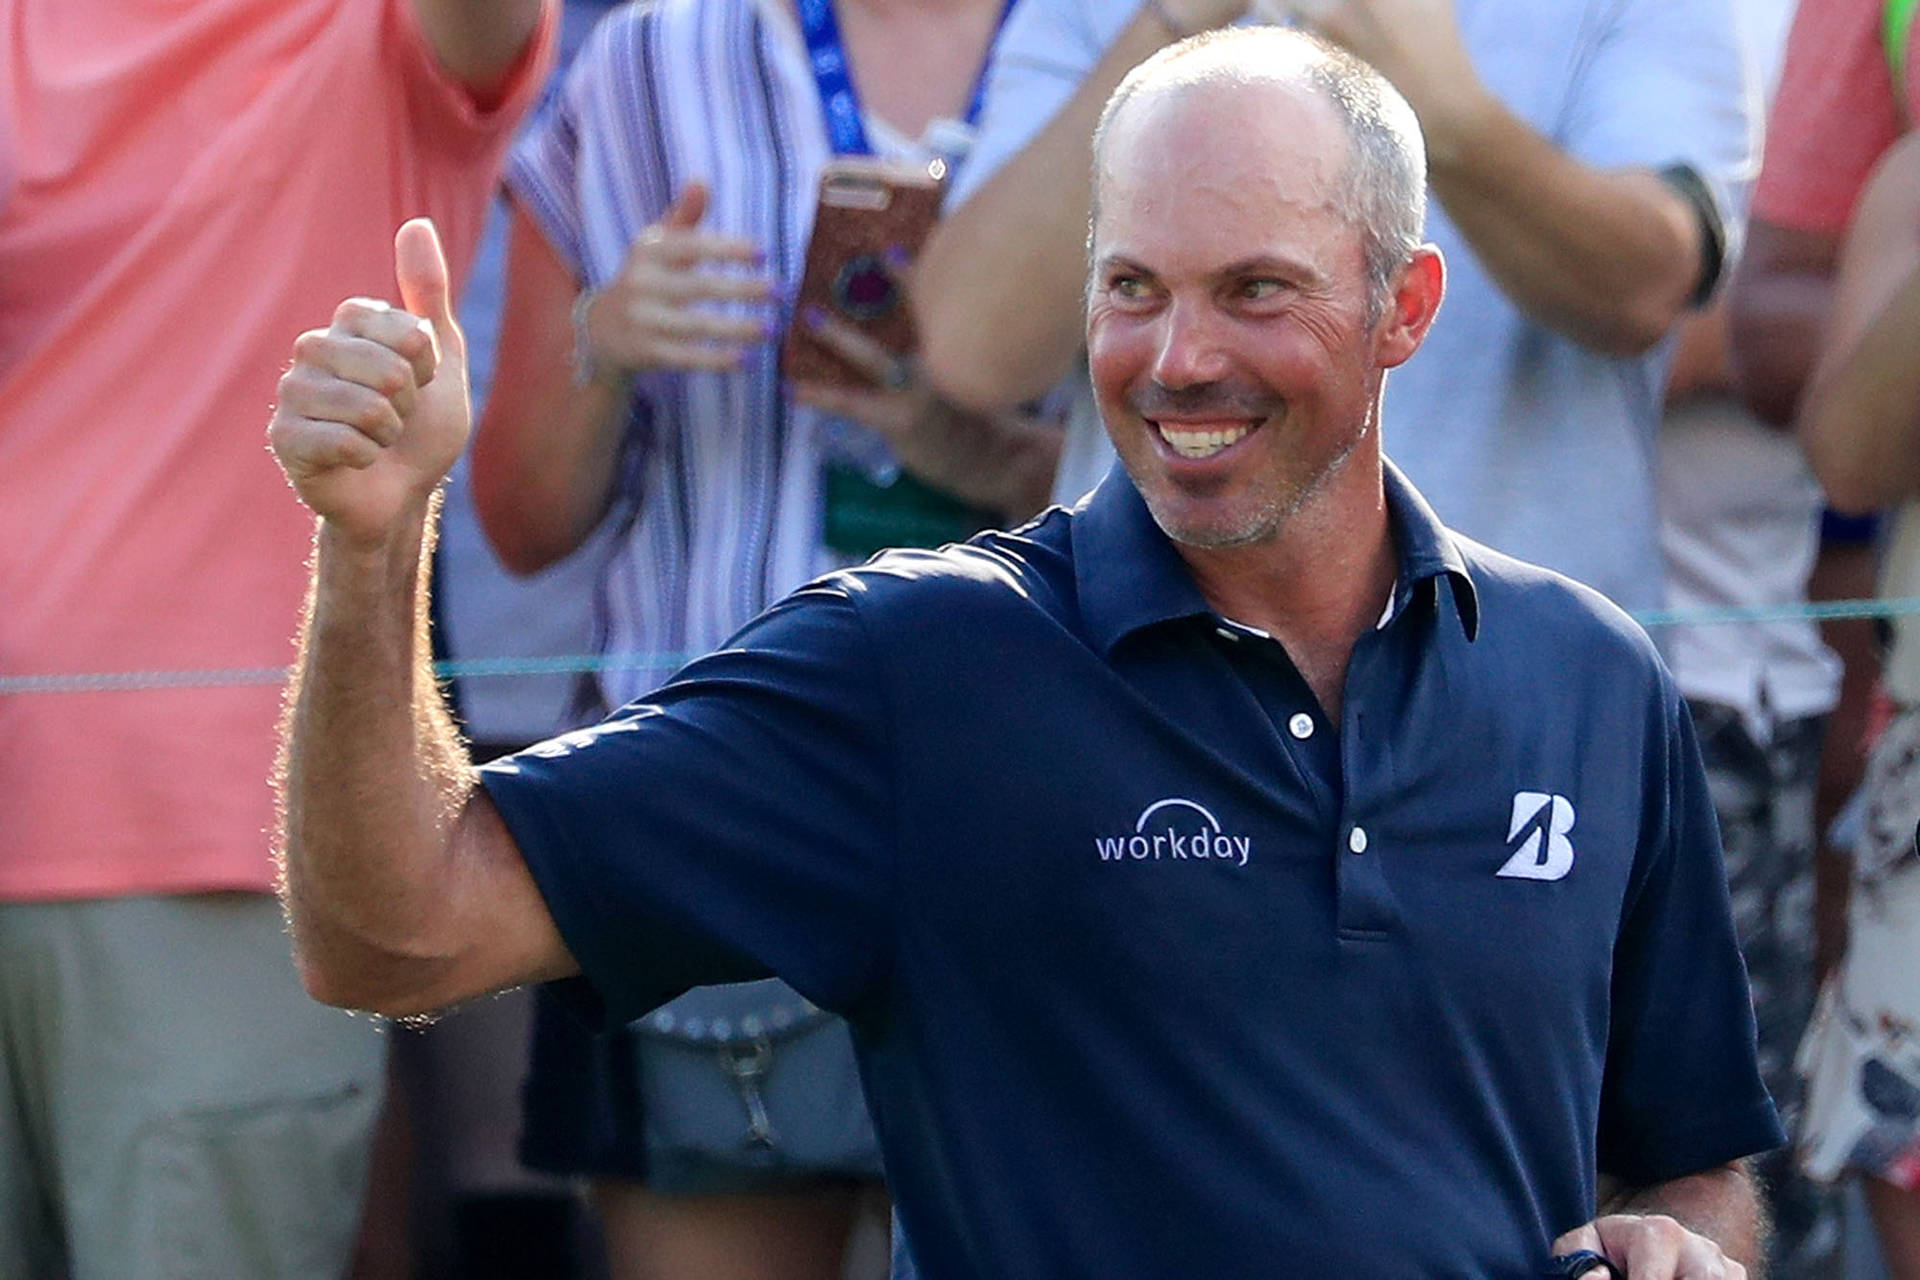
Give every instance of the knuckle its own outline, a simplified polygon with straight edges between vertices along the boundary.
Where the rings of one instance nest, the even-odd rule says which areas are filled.
[[[335,326],[351,328],[363,326],[375,315],[391,310],[388,304],[377,299],[355,296],[343,300],[336,308],[334,315]]]
[[[424,323],[416,321],[410,324],[394,338],[390,345],[391,349],[409,361],[414,361],[431,354],[432,342]]]
[[[376,458],[380,447],[377,442],[356,431],[347,430],[333,433],[314,449],[314,461],[325,467],[364,467]]]
[[[400,396],[410,389],[412,371],[404,360],[390,358],[382,361],[381,367],[375,374],[371,389],[383,397],[390,399]]]
[[[1677,1244],[1684,1242],[1691,1234],[1674,1218],[1664,1215],[1653,1215],[1644,1220],[1645,1227],[1664,1243]]]
[[[305,362],[314,360],[327,352],[332,344],[332,338],[328,331],[323,329],[311,329],[301,333],[294,341],[292,350],[296,361]]]

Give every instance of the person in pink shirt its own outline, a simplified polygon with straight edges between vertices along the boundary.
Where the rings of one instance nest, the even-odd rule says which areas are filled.
[[[1772,115],[1746,251],[1730,292],[1731,354],[1743,392],[1754,411],[1777,424],[1793,423],[1833,507],[1853,514],[1895,508],[1881,570],[1883,596],[1920,593],[1920,476],[1911,385],[1916,380],[1911,323],[1920,259],[1920,152],[1903,139],[1920,119],[1913,5],[1885,0],[1806,0],[1797,11]],[[1920,1279],[1920,858],[1914,833],[1920,817],[1920,630],[1912,617],[1895,618],[1881,682],[1894,713],[1867,758],[1862,836],[1854,842],[1847,954],[1825,984],[1797,1063],[1809,1090],[1796,1143],[1801,1167],[1819,1180],[1860,1173],[1889,1272],[1899,1280]]]
[[[509,132],[539,86],[552,37],[549,0],[10,0],[0,8],[0,692],[0,1276],[340,1276],[352,1247],[384,1054],[377,1028],[319,1009],[300,991],[273,891],[270,778],[281,669],[305,584],[297,565],[312,529],[286,496],[262,437],[289,342],[328,316],[341,295],[391,293],[392,229],[416,213],[434,216],[460,270],[472,251]]]

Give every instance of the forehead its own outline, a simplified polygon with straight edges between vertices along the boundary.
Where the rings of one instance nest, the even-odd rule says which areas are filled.
[[[1277,81],[1209,81],[1147,90],[1125,104],[1110,125],[1096,166],[1097,210],[1093,231],[1095,253],[1137,253],[1145,242],[1207,238],[1229,241],[1245,252],[1347,229],[1336,207],[1351,153],[1346,131],[1335,108],[1310,87]]]

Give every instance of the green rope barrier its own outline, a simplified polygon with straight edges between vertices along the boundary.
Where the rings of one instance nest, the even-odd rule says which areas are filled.
[[[0,675],[0,696],[284,685],[291,671],[286,666],[195,670],[156,670],[70,674]],[[1920,596],[1880,600],[1862,599],[1775,606],[1750,606],[1640,611],[1632,615],[1646,629],[1808,620],[1823,621],[1899,617],[1920,614]],[[697,654],[611,653],[455,660],[436,663],[433,671],[439,679],[495,679],[588,674],[604,671],[642,669],[676,669]]]

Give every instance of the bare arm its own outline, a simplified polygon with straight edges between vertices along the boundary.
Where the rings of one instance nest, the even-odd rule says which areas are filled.
[[[1643,1188],[1603,1188],[1602,1216],[1555,1241],[1556,1255],[1587,1248],[1621,1267],[1634,1280],[1739,1280],[1760,1270],[1766,1224],[1757,1189],[1744,1161]]]
[[[545,0],[412,0],[423,31],[441,65],[485,103],[497,97],[535,29]]]
[[[1735,267],[1728,288],[1730,354],[1735,384],[1748,407],[1761,419],[1782,427],[1790,424],[1812,368],[1832,305],[1832,278],[1840,243],[1838,235],[1791,230],[1756,219],[1749,224],[1742,255]]]
[[[588,299],[583,312],[591,377],[577,379],[573,313],[580,285],[524,210],[513,208],[504,311],[494,389],[473,448],[473,480],[477,511],[502,562],[518,573],[535,572],[582,545],[605,514],[613,496],[633,376],[649,370],[728,370],[738,367],[749,345],[772,341],[768,321],[720,313],[712,303],[766,304],[772,291],[767,277],[724,274],[707,269],[713,263],[751,263],[758,251],[748,242],[698,231],[708,200],[705,187],[690,183],[660,221],[636,239],[618,277]]]
[[[413,314],[362,299],[343,303],[330,329],[301,336],[269,433],[273,449],[301,497],[319,516],[313,594],[282,746],[283,890],[303,982],[321,1000],[398,1015],[431,1011],[484,992],[573,972],[575,967],[508,832],[474,781],[427,664],[424,567],[438,485],[464,444],[467,428],[464,346],[450,308],[445,264],[429,223],[403,227],[396,248],[402,294]]]
[[[1309,20],[1312,28],[1375,66],[1393,82],[1415,110],[1427,139],[1432,190],[1500,288],[1534,320],[1598,352],[1636,355],[1662,338],[1687,305],[1699,283],[1702,246],[1698,220],[1689,202],[1652,171],[1596,169],[1559,149],[1500,103],[1482,84],[1462,43],[1451,0],[1344,0]]]
[[[1705,309],[1689,314],[1679,325],[1666,387],[1666,402],[1671,406],[1694,396],[1730,393],[1733,386],[1728,348],[1727,313],[1724,292]]]
[[[1916,357],[1912,335],[1920,331],[1920,135],[1911,135],[1888,153],[1863,195],[1840,256],[1831,318],[1795,426],[1833,507],[1861,514],[1920,492],[1920,357]]]
[[[976,412],[956,405],[933,387],[917,361],[898,357],[855,328],[825,315],[799,318],[854,367],[873,380],[872,388],[803,382],[793,384],[793,396],[799,402],[869,426],[887,439],[902,467],[927,484],[1015,525],[1037,514],[1048,503],[1060,451],[1061,431],[1018,411]]]
[[[575,342],[571,314],[579,285],[518,204],[511,206],[506,291],[493,390],[472,446],[472,479],[477,513],[500,560],[515,573],[531,573],[557,560],[583,543],[604,516],[614,489],[617,459],[629,405],[625,381],[595,378],[582,383],[574,378]]]
[[[1090,197],[1092,132],[1108,96],[1133,66],[1183,34],[1233,21],[1246,10],[1245,0],[1163,0],[1162,8],[1182,29],[1174,32],[1147,5],[1127,25],[1049,124],[1020,152],[944,220],[916,262],[914,296],[925,366],[933,383],[958,402],[980,410],[1008,409],[1045,391],[1069,368],[1083,341],[1082,313],[1086,278],[1085,249]]]

